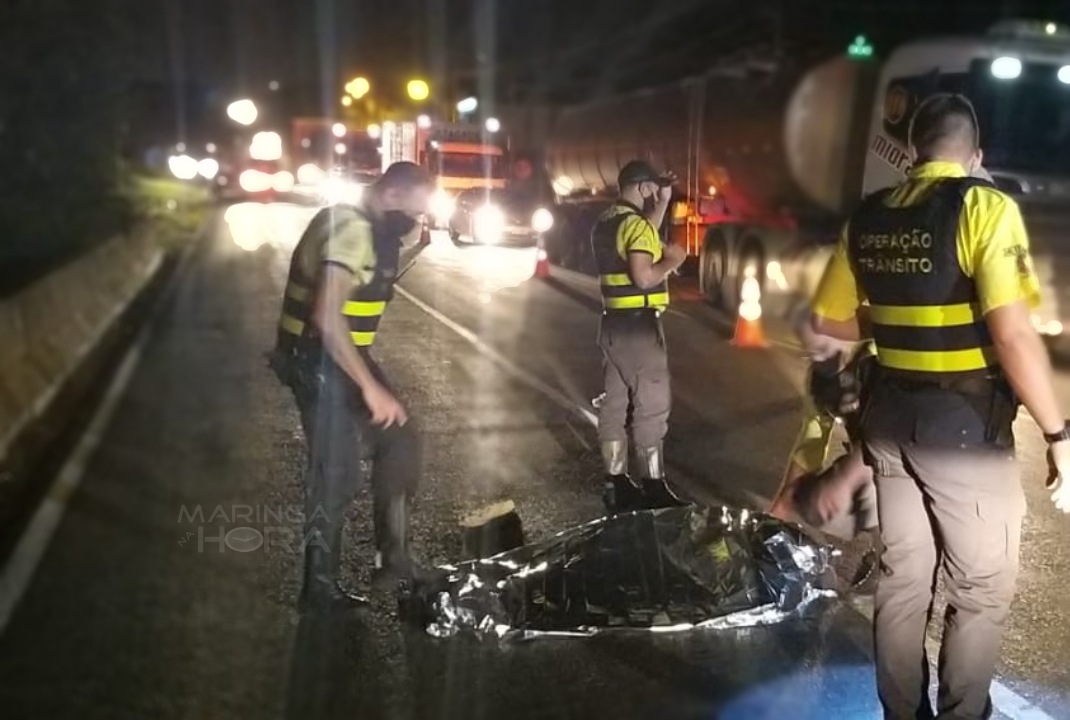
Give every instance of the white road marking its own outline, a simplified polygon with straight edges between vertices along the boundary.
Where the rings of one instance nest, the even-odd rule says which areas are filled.
[[[598,428],[598,419],[595,413],[574,401],[533,374],[521,368],[485,343],[473,332],[416,297],[398,285],[395,289],[413,304],[460,336],[480,352],[518,379],[540,392],[564,409],[582,416],[594,427]],[[996,710],[1012,720],[1055,720],[1054,718],[1000,682],[993,681],[991,692],[992,700]],[[771,500],[758,493],[748,490],[742,492],[759,508],[767,507]],[[850,603],[850,607],[872,623],[872,608],[866,604]],[[939,644],[927,633],[926,638],[926,648],[932,658],[938,657]],[[868,655],[872,658],[871,647],[859,646]],[[791,349],[799,349],[786,343],[776,343]],[[682,312],[678,314],[694,320]]]
[[[424,302],[402,287],[396,285],[396,291],[426,313],[453,331],[464,339],[482,354],[497,363],[514,376],[540,392],[564,409],[577,414],[597,427],[597,417],[594,412],[577,403],[530,372],[520,367],[485,343],[474,333]]]
[[[73,453],[68,457],[45,499],[38,508],[0,576],[0,635],[4,631],[17,605],[28,588],[35,572],[64,514],[70,499],[82,480],[88,463],[97,449],[140,360],[145,338],[143,337],[127,354],[108,388],[105,398],[95,413],[89,426],[80,439]]]
[[[151,334],[152,323],[147,321],[135,341],[124,356],[86,430],[61,468],[46,497],[34,514],[7,563],[0,572],[0,636],[4,632],[15,610],[29,586],[73,495],[84,476],[87,465],[100,444],[118,405],[138,366],[144,348]],[[160,295],[153,313],[158,310],[169,296],[193,254],[191,249],[182,259],[168,285]],[[211,220],[209,215],[195,235],[199,240]],[[153,265],[154,273],[158,263]]]

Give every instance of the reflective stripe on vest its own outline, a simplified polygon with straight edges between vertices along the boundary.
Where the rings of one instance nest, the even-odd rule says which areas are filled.
[[[668,286],[665,281],[654,287],[644,291],[631,281],[627,259],[621,258],[617,248],[617,231],[626,218],[632,215],[640,215],[634,208],[617,203],[604,213],[596,223],[591,235],[592,249],[600,274],[600,287],[604,308],[608,311],[618,311],[651,308],[663,311],[669,304]]]
[[[367,347],[373,344],[379,324],[387,304],[385,300],[373,301],[349,300],[344,304],[342,313],[347,319],[352,341],[356,346]],[[306,325],[301,316],[307,313],[308,302],[311,292],[306,288],[292,282],[287,286],[282,312],[279,323],[279,329],[283,332],[299,337],[303,336]]]
[[[323,249],[332,233],[337,232],[364,215],[360,209],[337,207],[322,209],[310,223],[293,254],[278,326],[279,346],[295,348],[297,341],[319,343],[316,328],[310,326],[314,297],[315,280],[306,269],[323,260]],[[371,272],[371,276],[363,286],[352,288],[342,308],[342,314],[346,320],[352,341],[359,348],[373,345],[384,310],[393,295],[393,284],[397,275],[400,246],[400,239],[386,233],[385,229],[369,223],[374,249],[374,265],[360,269]]]
[[[651,307],[662,309],[669,304],[669,295],[667,290],[660,290],[656,289],[652,292],[639,291],[643,294],[634,294],[637,289],[632,283],[630,277],[627,273],[611,273],[601,275],[600,280],[603,302],[606,309],[617,310],[646,308]]]
[[[979,304],[976,286],[960,267],[957,251],[957,231],[966,189],[980,183],[966,178],[936,182],[928,197],[916,205],[905,207],[884,206],[889,190],[868,197],[849,223],[849,250],[856,277],[870,304],[870,314],[879,365],[909,375],[946,377],[950,374],[985,372],[997,362]]]
[[[872,305],[870,309],[874,335],[878,348],[878,358],[881,364],[892,369],[933,373],[952,373],[984,370],[994,364],[996,357],[989,343],[978,346],[978,340],[989,336],[978,304],[969,303],[942,306],[894,306]]]

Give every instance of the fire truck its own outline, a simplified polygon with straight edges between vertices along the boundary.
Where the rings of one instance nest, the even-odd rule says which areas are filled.
[[[457,196],[462,191],[473,188],[501,189],[505,187],[508,173],[508,141],[497,133],[491,133],[481,126],[434,122],[424,117],[412,122],[385,122],[382,127],[382,167],[404,160],[414,162],[426,168],[435,179],[437,190],[432,200],[432,213],[435,226],[445,226],[454,210]]]

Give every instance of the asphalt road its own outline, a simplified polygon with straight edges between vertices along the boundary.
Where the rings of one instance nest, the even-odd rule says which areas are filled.
[[[155,320],[124,386],[111,394],[115,414],[92,435],[96,449],[69,469],[79,486],[52,493],[53,505],[66,510],[53,533],[26,541],[47,547],[27,586],[1,589],[20,598],[0,638],[0,707],[4,718],[740,718],[877,718],[865,602],[831,603],[812,618],[750,630],[546,640],[504,647],[463,638],[438,640],[396,622],[393,598],[377,595],[372,612],[317,620],[296,613],[303,443],[293,401],[264,365],[263,352],[270,347],[290,250],[313,208],[244,205],[218,215]],[[492,500],[513,499],[531,541],[601,515],[599,468],[594,428],[584,412],[601,388],[595,336],[597,289],[591,280],[559,271],[550,280],[531,280],[535,254],[529,249],[457,248],[439,236],[401,283],[403,290],[387,315],[376,351],[426,437],[426,472],[413,523],[417,551],[437,564],[458,558],[461,515]],[[675,477],[697,500],[759,504],[774,490],[796,427],[803,364],[783,336],[768,350],[741,350],[728,343],[729,322],[683,289],[666,321],[671,350],[675,405],[668,447]],[[1070,718],[1070,605],[1061,594],[1070,570],[1070,520],[1056,515],[1042,490],[1042,448],[1035,425],[1018,422],[1030,504],[1018,597],[1008,629],[996,701],[1001,717]],[[366,494],[351,510],[346,567],[352,583],[364,582],[373,552]],[[230,530],[252,526],[264,532],[265,544],[245,553]],[[1070,409],[1070,376],[1059,374],[1060,393]]]

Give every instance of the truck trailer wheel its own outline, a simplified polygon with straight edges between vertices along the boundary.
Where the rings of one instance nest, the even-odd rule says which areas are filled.
[[[727,244],[723,234],[716,232],[709,232],[706,237],[700,258],[699,276],[700,290],[706,300],[716,307],[724,305],[724,292],[723,288],[727,264]]]

